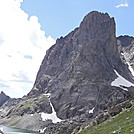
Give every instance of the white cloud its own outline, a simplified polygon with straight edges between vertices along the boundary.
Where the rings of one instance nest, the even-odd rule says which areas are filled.
[[[23,95],[28,93],[31,89],[41,62],[45,54],[45,52],[51,45],[55,43],[54,39],[50,36],[46,38],[45,33],[42,29],[41,31],[41,26],[38,20],[37,16],[33,16],[29,17],[27,13],[26,13],[20,8],[22,0],[0,0],[0,79],[1,81],[0,86],[0,90],[2,90],[6,93],[12,97],[22,97]]]
[[[126,0],[125,3],[118,4],[118,5],[114,7],[118,8],[123,7],[128,7],[128,4]]]

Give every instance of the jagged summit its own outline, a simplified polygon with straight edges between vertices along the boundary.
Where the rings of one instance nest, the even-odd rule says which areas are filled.
[[[102,22],[104,24],[105,21],[105,25],[112,25],[108,28],[110,29],[112,26],[112,29],[115,36],[115,23],[114,18],[109,18],[111,17],[107,14],[109,13],[104,13],[106,14],[97,11],[93,11],[91,12],[85,16],[80,25],[81,26],[75,29],[75,30],[71,32],[66,36],[65,37],[67,40],[69,36],[72,36],[70,37],[75,36],[74,34],[76,34],[77,37],[77,35],[81,33],[79,33],[77,31],[81,32],[82,35],[83,33],[87,35],[87,31],[88,32],[88,36],[86,37],[90,38],[88,37],[93,38],[101,38],[101,36],[105,37],[105,32],[106,32],[103,25],[102,26]],[[109,24],[106,23],[110,22],[109,23]],[[60,38],[63,39],[63,38],[64,37]],[[60,40],[58,39],[57,39],[58,41]],[[95,34],[96,33],[98,34]]]
[[[107,33],[112,34],[110,35],[115,36],[115,23],[114,18],[110,18],[110,17],[107,13],[103,14],[105,13],[101,13],[97,11],[94,11],[85,16],[83,20],[80,25],[81,32],[85,34],[83,35],[87,35],[85,36],[89,38],[87,39],[98,39],[105,38],[107,37]]]
[[[126,35],[122,36],[120,36],[116,39],[120,41],[122,47],[126,47],[132,44],[133,42],[134,44],[134,37]]]

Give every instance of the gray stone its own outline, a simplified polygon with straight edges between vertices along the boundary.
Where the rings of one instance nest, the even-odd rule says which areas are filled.
[[[118,114],[122,111],[122,107],[121,107],[117,105],[118,106],[114,106],[108,110],[109,114],[112,116],[114,116]]]
[[[11,98],[8,96],[2,91],[0,94],[0,107],[7,101]]]
[[[132,133],[134,133],[134,130],[129,131]]]

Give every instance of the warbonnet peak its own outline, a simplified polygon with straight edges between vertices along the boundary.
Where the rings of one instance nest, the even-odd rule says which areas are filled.
[[[90,123],[90,120],[94,118],[105,111],[116,105],[121,103],[127,100],[131,100],[134,96],[134,79],[133,72],[134,66],[132,66],[134,45],[133,46],[134,37],[124,36],[116,38],[115,31],[115,23],[114,18],[112,18],[106,13],[101,13],[97,11],[93,11],[85,16],[79,27],[77,28],[66,36],[59,39],[57,39],[56,43],[48,50],[42,62],[32,89],[27,96],[24,96],[21,100],[17,101],[17,104],[9,107],[5,114],[2,110],[1,113],[3,116],[0,121],[1,125],[3,123],[10,125],[15,123],[15,127],[42,131],[46,134],[50,132],[53,133],[58,133],[56,132],[64,133],[64,131],[72,133],[73,129],[84,124]],[[6,103],[2,108],[6,108],[12,101]],[[131,58],[126,56],[131,53]],[[109,117],[113,114],[109,113]],[[125,83],[121,81],[124,79]],[[15,116],[14,120],[11,119]],[[54,119],[51,118],[56,118],[56,122]],[[58,119],[59,123],[56,123]]]

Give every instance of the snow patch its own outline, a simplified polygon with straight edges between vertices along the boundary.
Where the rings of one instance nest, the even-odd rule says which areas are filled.
[[[86,129],[90,126],[88,125],[84,128]]]
[[[33,116],[33,114],[29,115],[32,116]]]
[[[49,93],[45,94],[42,94],[48,97],[48,98],[52,95]]]
[[[95,108],[95,106],[93,109],[89,110],[89,114],[93,113],[93,112]]]
[[[50,105],[52,108],[52,113],[51,114],[43,113],[42,111],[41,116],[42,120],[45,121],[49,119],[52,120],[53,123],[61,122],[62,120],[59,118],[57,116],[53,106],[50,100],[50,95],[52,94],[49,93],[47,94],[43,94],[46,95],[49,99]]]
[[[132,67],[129,62],[126,62],[130,71],[133,76],[134,76],[134,71]]]
[[[39,89],[35,87],[34,86],[33,90],[37,90],[38,92]]]
[[[2,110],[4,109],[0,109],[0,112],[4,111]]]
[[[124,54],[125,53],[121,52],[121,55],[124,56]]]
[[[4,128],[2,127],[0,127],[0,129],[3,133]]]
[[[120,75],[119,74],[115,69],[114,71],[118,77],[111,83],[111,86],[114,86],[122,88],[124,90],[128,91],[128,89],[123,87],[127,87],[134,86],[134,84],[130,82],[124,78]]]
[[[47,128],[46,127],[43,129],[39,129],[40,134],[41,133],[45,133],[44,132]]]

